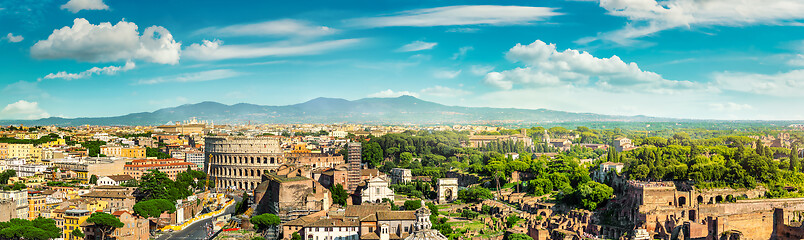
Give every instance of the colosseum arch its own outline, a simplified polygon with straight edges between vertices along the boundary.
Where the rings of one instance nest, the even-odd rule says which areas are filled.
[[[270,157],[270,164],[275,164],[275,158],[274,157]]]
[[[700,196],[700,194],[697,198],[697,200],[698,204],[702,204],[704,200],[703,196]]]
[[[724,199],[723,196],[718,195],[718,196],[715,197],[715,203],[719,203],[723,202]]]

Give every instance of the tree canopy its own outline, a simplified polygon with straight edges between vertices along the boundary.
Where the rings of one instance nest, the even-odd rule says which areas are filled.
[[[136,214],[145,218],[158,217],[164,212],[172,213],[176,211],[175,205],[171,201],[164,199],[153,199],[149,200],[137,202],[133,207],[133,210]]]
[[[250,222],[255,226],[256,230],[261,232],[266,230],[272,227],[275,227],[281,224],[281,222],[280,218],[273,214],[267,213],[250,218]]]
[[[107,213],[101,212],[96,212],[91,215],[85,222],[93,223],[97,228],[101,230],[102,234],[101,239],[105,239],[114,229],[118,228],[122,228],[124,225],[118,218],[113,215]]]
[[[18,219],[16,218],[12,219],[8,222],[0,222],[0,239],[5,240],[29,239],[34,240],[46,240],[60,237],[62,233],[61,229],[56,226],[55,220],[38,217],[31,221],[24,219]]]

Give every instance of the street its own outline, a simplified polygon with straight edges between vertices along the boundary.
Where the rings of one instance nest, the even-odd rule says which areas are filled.
[[[205,225],[213,220],[212,218],[200,221],[199,221],[192,224],[180,231],[170,233],[166,233],[158,237],[157,240],[204,240],[208,239]],[[220,215],[227,214],[232,214],[235,210],[236,204],[232,204],[224,210],[224,212]],[[239,197],[235,197],[235,201],[239,202],[242,199]]]

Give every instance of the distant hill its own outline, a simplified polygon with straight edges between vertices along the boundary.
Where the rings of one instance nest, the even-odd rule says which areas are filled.
[[[215,124],[256,123],[356,123],[379,124],[432,124],[533,123],[592,122],[622,121],[626,122],[665,121],[669,119],[640,116],[621,116],[586,113],[575,113],[542,109],[526,109],[448,106],[423,100],[410,96],[403,96],[395,98],[366,98],[353,101],[336,98],[318,98],[302,103],[283,106],[267,106],[243,103],[228,105],[215,102],[203,102],[195,104],[187,104],[176,107],[162,109],[152,112],[144,112],[112,117],[82,118],[62,118],[54,117],[35,120],[0,120],[0,124],[49,125],[66,126],[87,125],[160,125],[172,121],[180,121],[195,117],[204,120],[212,120]]]

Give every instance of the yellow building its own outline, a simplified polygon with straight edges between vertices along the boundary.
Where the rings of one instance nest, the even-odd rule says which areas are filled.
[[[121,155],[123,155],[121,157],[131,158],[135,158],[139,159],[146,158],[146,148],[144,147],[130,147],[122,149]]]
[[[100,153],[106,156],[113,157],[139,158],[146,158],[146,148],[137,146],[137,147],[110,146],[102,146],[100,149]]]
[[[72,209],[64,212],[63,217],[64,218],[63,237],[66,239],[71,239],[71,235],[73,230],[80,227],[81,224],[89,218],[92,212],[87,210],[82,210]]]
[[[8,144],[8,158],[17,158],[36,161],[41,161],[41,152],[42,154],[41,148],[33,146],[33,144]]]
[[[33,195],[29,195],[28,200],[28,218],[29,220],[33,220],[40,216],[41,212],[46,210],[46,196],[42,194],[31,194]]]
[[[47,142],[40,145],[41,147],[46,148],[57,146],[66,145],[66,143],[65,139],[61,138],[53,141]]]
[[[86,221],[91,215],[93,213],[97,211],[101,211],[107,207],[108,202],[104,201],[79,199],[80,200],[71,200],[73,205],[70,206],[65,209],[58,209],[53,211],[52,217],[57,222],[57,226],[61,227],[63,231],[63,238],[70,239],[71,232],[76,228],[80,228],[80,225]]]
[[[8,157],[8,143],[0,143],[0,159],[7,159]]]

